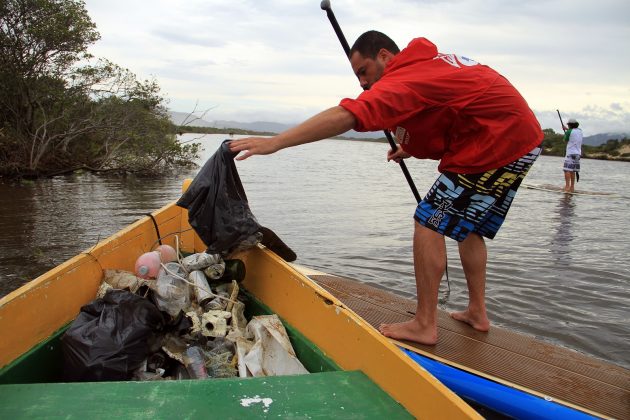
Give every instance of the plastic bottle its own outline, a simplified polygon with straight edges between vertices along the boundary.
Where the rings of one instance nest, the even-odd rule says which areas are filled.
[[[161,260],[160,255],[157,251],[152,251],[143,254],[138,258],[135,264],[135,274],[139,277],[145,279],[155,279],[159,273]]]
[[[168,312],[171,316],[176,317],[182,309],[186,311],[190,305],[190,289],[188,283],[181,278],[186,279],[186,274],[179,263],[171,262],[164,265],[168,270],[167,272],[164,268],[160,269],[157,279],[155,294],[156,303],[159,309]]]
[[[203,307],[207,303],[215,297],[210,293],[211,290],[206,277],[203,272],[198,270],[193,270],[195,271],[190,272],[188,278],[189,281],[194,284],[193,288],[193,292],[196,300],[199,305]]]
[[[186,349],[184,356],[184,363],[186,367],[187,371],[192,379],[201,379],[208,378],[208,373],[205,364],[205,359],[202,351],[199,347],[193,346]]]

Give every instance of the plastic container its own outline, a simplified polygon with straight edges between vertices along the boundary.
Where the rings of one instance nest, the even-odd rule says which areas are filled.
[[[190,287],[194,288],[193,289],[193,294],[197,303],[203,307],[207,303],[215,297],[211,294],[211,290],[205,275],[202,271],[195,270],[189,273],[188,280],[195,285]]]
[[[182,309],[185,311],[190,307],[190,290],[189,285],[185,280],[187,276],[181,265],[174,262],[164,264],[168,271],[163,268],[160,269],[155,290],[155,297],[156,303],[159,309],[169,313],[171,316],[176,317]]]
[[[192,380],[193,379],[204,379],[209,377],[205,364],[205,360],[204,355],[202,351],[199,347],[193,346],[188,348],[187,349],[183,358],[186,369]]]

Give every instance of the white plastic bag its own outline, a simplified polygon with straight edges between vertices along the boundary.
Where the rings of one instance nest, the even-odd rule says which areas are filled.
[[[246,366],[248,371],[255,377],[262,376],[270,376],[304,374],[309,373],[296,356],[285,329],[278,316],[274,315],[256,316],[249,323],[246,330],[254,336],[254,346],[243,356],[243,361]]]

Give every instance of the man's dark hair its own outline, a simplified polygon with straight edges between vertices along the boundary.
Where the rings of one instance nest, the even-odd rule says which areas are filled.
[[[368,58],[375,59],[379,51],[383,48],[394,54],[398,54],[400,50],[394,41],[386,35],[380,32],[373,30],[364,33],[356,40],[350,51],[350,58],[355,52],[359,52],[363,57]]]
[[[577,128],[579,127],[579,123],[577,122],[574,123],[572,122],[570,123],[569,123],[566,125],[570,128]]]

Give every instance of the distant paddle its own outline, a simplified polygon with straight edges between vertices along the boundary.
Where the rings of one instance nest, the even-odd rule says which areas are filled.
[[[557,112],[561,123],[561,126],[563,130],[563,132],[566,131],[564,127],[565,127],[563,122],[562,119],[561,115],[558,109],[557,108]]]
[[[350,59],[350,47],[341,29],[331,8],[331,4],[329,0],[322,0],[320,5],[321,9],[326,11],[329,20],[341,44],[348,59]],[[401,158],[399,164],[417,202],[420,202],[422,198],[418,192],[404,161]],[[388,130],[384,130],[384,133],[388,141],[390,146],[394,152],[397,150],[397,146]]]

